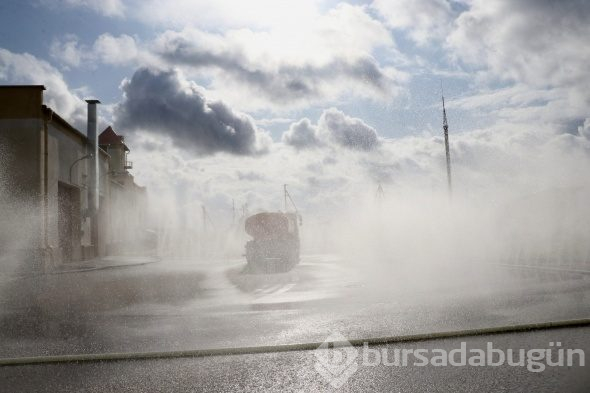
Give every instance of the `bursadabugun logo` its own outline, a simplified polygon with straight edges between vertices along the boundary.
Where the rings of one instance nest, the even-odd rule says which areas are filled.
[[[473,348],[469,348],[467,342],[461,340],[459,347],[443,348],[403,348],[399,344],[394,346],[380,345],[371,348],[368,342],[363,342],[362,348],[357,349],[350,344],[344,336],[337,332],[332,334],[313,352],[316,358],[315,369],[333,388],[341,388],[359,368],[359,363],[364,367],[429,367],[451,366],[490,367],[525,367],[529,372],[538,373],[545,371],[547,367],[560,367],[585,366],[585,353],[583,349],[563,348],[561,341],[551,341],[546,348],[495,348],[493,342],[480,343]]]
[[[349,343],[344,336],[337,332],[333,333],[316,349],[314,354],[316,358],[315,368],[318,373],[323,376],[330,385],[335,388],[339,388],[346,383],[350,376],[356,372],[358,368],[357,358],[359,353],[358,350]]]

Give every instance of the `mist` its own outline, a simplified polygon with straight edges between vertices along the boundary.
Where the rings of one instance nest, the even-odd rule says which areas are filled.
[[[0,39],[0,389],[11,391],[323,391],[342,388],[346,391],[520,391],[582,391],[589,386],[583,351],[590,350],[590,72],[590,1],[458,0],[284,1],[38,0],[1,4]],[[479,353],[464,362],[466,348]]]
[[[430,270],[485,267],[490,264],[524,263],[534,265],[582,267],[589,264],[590,210],[584,205],[589,193],[590,177],[585,169],[590,163],[589,142],[582,134],[572,135],[545,128],[538,129],[524,125],[489,128],[451,135],[452,193],[447,189],[442,138],[428,135],[381,140],[381,146],[371,152],[350,150],[336,144],[304,149],[276,143],[268,154],[260,157],[234,157],[224,154],[203,158],[166,144],[165,140],[149,133],[144,138],[161,153],[157,159],[142,150],[142,137],[136,137],[140,151],[135,153],[141,169],[136,176],[152,190],[151,202],[154,224],[177,234],[166,238],[164,247],[187,257],[201,254],[226,255],[240,256],[247,237],[243,231],[243,218],[258,211],[284,211],[282,185],[287,184],[304,222],[301,227],[302,253],[325,253],[343,256],[343,263],[359,265],[366,273],[387,268],[423,280]],[[380,183],[384,193],[377,193]]]

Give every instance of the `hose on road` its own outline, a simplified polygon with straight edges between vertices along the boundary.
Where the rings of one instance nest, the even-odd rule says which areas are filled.
[[[217,356],[267,353],[295,351],[316,350],[323,342],[310,342],[303,343],[263,346],[204,349],[169,351],[142,352],[106,353],[63,355],[8,358],[0,358],[0,366],[45,365],[49,364],[91,362],[140,360],[157,359],[187,358]],[[354,346],[373,345],[378,345],[452,338],[510,333],[526,332],[538,330],[581,327],[590,325],[590,318],[583,319],[565,320],[548,322],[532,323],[494,327],[439,332],[410,335],[404,335],[330,342],[330,346],[336,347],[350,345]]]

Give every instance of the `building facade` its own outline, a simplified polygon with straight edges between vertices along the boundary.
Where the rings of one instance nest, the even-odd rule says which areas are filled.
[[[106,150],[99,147],[97,156],[92,154],[91,143],[86,136],[49,108],[43,105],[43,86],[0,86],[0,264],[26,269],[47,270],[69,262],[84,260],[107,255],[112,244],[117,242],[113,216],[120,208],[120,204],[115,203],[115,212],[111,200],[118,198],[120,185],[115,174],[120,167],[110,168],[115,162]],[[98,164],[98,207],[91,209],[89,205],[91,165]],[[134,190],[145,196],[145,190],[140,188],[131,180],[133,186],[128,185],[126,190]],[[133,209],[140,209],[146,206],[136,204]],[[112,184],[118,191],[111,191]]]
[[[133,175],[128,172],[132,168],[132,164],[128,159],[129,149],[125,143],[123,135],[118,135],[109,125],[98,137],[99,147],[108,154],[109,166],[109,186],[110,230],[108,234],[108,253],[119,254],[137,251],[146,247],[145,240],[146,235],[144,225],[146,221],[147,201],[146,188],[136,185]]]

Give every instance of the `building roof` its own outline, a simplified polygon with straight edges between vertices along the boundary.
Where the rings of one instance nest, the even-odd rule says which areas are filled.
[[[111,126],[108,126],[99,136],[99,145],[122,145],[127,152],[129,149],[124,142],[124,137],[118,134],[113,130]]]
[[[0,85],[0,88],[28,88],[37,89],[46,90],[45,86],[43,85]]]
[[[74,127],[69,123],[50,108],[45,105],[42,105],[42,111],[46,119],[57,123],[61,125],[62,129],[66,130],[80,139],[84,143],[88,143],[88,139],[87,136]],[[107,152],[100,148],[99,149],[99,153],[108,156]]]
[[[42,105],[42,110],[46,117],[59,124],[70,132],[78,137],[86,143],[87,139],[86,135],[81,132],[64,119],[50,108],[45,105]]]

